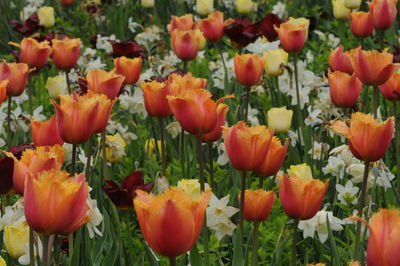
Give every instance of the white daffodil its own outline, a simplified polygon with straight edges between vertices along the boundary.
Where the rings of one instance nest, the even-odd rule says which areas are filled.
[[[338,197],[339,201],[343,204],[355,204],[357,201],[357,194],[359,190],[359,188],[358,187],[354,187],[352,182],[349,179],[344,187],[342,184],[336,184],[336,186],[335,186],[338,193]]]
[[[170,134],[173,139],[177,137],[181,131],[182,129],[179,123],[180,122],[175,121],[170,123],[169,123],[165,128],[168,133]]]
[[[101,231],[97,228],[101,223],[103,220],[103,216],[97,206],[97,201],[92,199],[89,197],[87,200],[87,205],[89,206],[88,215],[89,219],[86,225],[87,228],[89,233],[89,237],[92,238],[96,235],[101,237],[103,235]]]

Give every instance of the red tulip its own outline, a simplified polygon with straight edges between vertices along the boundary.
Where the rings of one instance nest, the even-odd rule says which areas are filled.
[[[387,81],[383,84],[379,86],[379,88],[381,92],[384,97],[385,98],[389,100],[396,101],[400,99],[400,73],[394,73],[388,81]]]
[[[338,71],[333,72],[329,72],[328,77],[330,89],[330,93],[331,99],[333,104],[339,107],[350,107],[354,105],[358,98],[362,90],[362,82],[357,78],[355,74],[350,75],[346,73]]]
[[[332,71],[339,71],[351,74],[353,73],[353,68],[349,57],[348,54],[343,52],[343,46],[339,46],[334,50],[331,51],[328,60],[329,65]]]
[[[32,139],[36,147],[37,146],[48,146],[57,145],[55,144],[63,145],[64,141],[62,139],[60,135],[56,116],[54,114],[49,120],[41,122],[37,121],[32,118],[31,123],[31,129]]]

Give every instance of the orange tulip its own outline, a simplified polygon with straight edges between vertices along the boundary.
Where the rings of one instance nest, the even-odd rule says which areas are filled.
[[[394,131],[394,117],[389,117],[385,122],[380,123],[369,114],[365,114],[358,112],[352,114],[349,127],[342,121],[338,121],[330,127],[335,131],[348,139],[350,149],[355,157],[366,162],[373,162],[378,160],[383,157],[388,148],[389,148]]]
[[[384,97],[385,98],[389,100],[396,101],[400,99],[400,73],[394,73],[388,81],[383,84],[379,86],[379,88],[381,92]]]
[[[194,77],[190,72],[184,75],[173,74],[169,75],[167,83],[167,87],[169,85],[170,95],[178,95],[182,92],[186,90],[195,89],[201,89],[199,88],[205,89],[207,82],[207,80],[203,78],[200,78]]]
[[[24,207],[26,220],[30,227],[37,232],[45,235],[58,234],[68,234],[76,231],[89,220],[89,206],[87,205],[88,195],[88,185],[83,174],[75,175],[72,179],[66,171],[54,170],[42,172],[38,174],[28,176],[26,183],[24,194]]]
[[[340,46],[335,49],[331,51],[328,60],[329,65],[332,71],[339,71],[351,74],[353,73],[353,68],[349,57],[348,54],[343,52],[343,46]]]
[[[116,73],[121,75],[125,77],[124,84],[132,84],[136,83],[139,79],[141,72],[142,62],[142,58],[140,57],[135,58],[131,59],[124,56],[123,57],[119,57],[114,59],[114,64],[116,71]]]
[[[59,106],[54,100],[51,101],[56,111],[57,121],[61,137],[65,142],[73,144],[81,144],[86,142],[94,132],[97,126],[92,119],[97,118],[99,111],[99,104],[94,101],[88,101],[84,96],[79,96],[74,92],[71,96],[60,95],[61,102]]]
[[[31,38],[24,38],[21,43],[22,44],[18,44],[10,43],[20,48],[21,52],[19,56],[19,61],[22,63],[26,63],[29,67],[38,69],[42,67],[47,61],[52,51],[52,49],[49,44],[47,40],[39,42],[35,39]]]
[[[174,16],[172,16],[170,24],[167,25],[167,30],[168,28],[169,33],[171,33],[176,29],[183,31],[185,31],[193,29],[194,24],[193,19],[193,15],[191,14],[187,14],[180,17]]]
[[[244,55],[235,54],[234,58],[235,74],[237,79],[239,83],[248,87],[255,85],[260,81],[264,69],[265,63],[263,57],[255,54],[242,54]]]
[[[54,63],[58,68],[67,70],[75,67],[76,64],[79,57],[80,53],[81,40],[79,38],[73,39],[66,37],[61,40],[56,39],[52,40],[52,47],[53,49],[52,54],[52,58]]]
[[[230,24],[234,21],[233,19],[229,19],[225,21],[224,20],[223,13],[218,11],[217,11],[208,15],[207,19],[201,19],[195,22],[195,28],[198,28],[203,34],[207,41],[214,42],[218,41],[223,37],[224,33],[224,27]]]
[[[330,94],[331,100],[333,104],[339,107],[350,107],[354,105],[358,98],[361,92],[362,88],[362,83],[355,74],[350,75],[346,73],[338,71],[332,72],[329,71],[328,76],[329,83],[330,89]]]
[[[258,168],[265,160],[272,140],[273,132],[264,126],[247,127],[243,121],[239,121],[236,125],[229,128],[224,127],[223,131],[224,139],[224,144],[230,161],[234,168],[241,171],[252,171]]]
[[[145,240],[155,252],[163,256],[170,257],[176,257],[190,250],[196,242],[202,227],[205,211],[211,196],[211,190],[205,190],[199,198],[193,198],[178,188],[172,187],[155,196],[140,190],[136,190],[137,195],[134,200],[134,205],[141,230]]]
[[[217,105],[217,121],[214,127],[210,132],[203,135],[202,136],[202,141],[205,142],[213,142],[218,140],[221,138],[222,134],[223,125],[225,124],[226,115],[229,109],[228,105],[221,103]]]
[[[109,72],[102,70],[98,69],[94,69],[89,71],[86,77],[87,82],[88,90],[99,94],[104,94],[110,99],[114,99],[118,96],[125,78],[121,75],[116,74],[114,70]]]
[[[250,221],[263,221],[267,219],[272,209],[275,197],[275,193],[272,191],[266,191],[262,189],[255,190],[257,191],[247,190],[245,191],[244,210],[244,219]]]
[[[32,118],[31,123],[31,131],[33,143],[37,146],[48,146],[57,145],[55,144],[63,145],[64,142],[61,137],[60,134],[56,117],[54,114],[49,120],[40,122],[41,121],[37,121]]]
[[[184,61],[188,61],[196,59],[197,54],[201,47],[202,40],[204,37],[199,29],[194,30],[190,30],[184,31],[178,30],[174,30],[171,35],[172,41],[172,46],[174,51],[178,58]]]
[[[371,0],[373,1],[369,3],[370,11],[370,12],[375,29],[380,30],[386,30],[391,27],[395,20],[396,20],[397,12],[397,0]]]
[[[0,104],[4,102],[7,98],[7,89],[8,81],[7,79],[5,80],[0,81]]]
[[[372,18],[369,13],[361,11],[357,11],[359,12],[354,12],[350,14],[350,27],[352,32],[354,36],[359,37],[365,37],[369,36],[373,33],[374,29]]]
[[[275,31],[278,33],[282,48],[289,53],[297,53],[303,48],[306,41],[308,37],[309,20],[305,18],[297,18],[297,19],[290,17],[288,21],[283,23],[278,27],[275,24],[274,27]]]
[[[256,173],[262,176],[272,176],[276,174],[280,169],[283,163],[288,149],[288,145],[289,143],[287,139],[286,140],[284,145],[282,145],[280,139],[275,136],[273,136],[268,151],[267,155],[263,163],[258,167],[255,170]]]
[[[167,98],[167,95],[169,95],[169,87],[166,82],[161,82],[153,81],[149,82],[141,81],[141,88],[143,92],[144,101],[146,110],[151,116],[158,117],[166,117],[172,114]]]
[[[279,196],[285,213],[290,217],[297,220],[307,220],[313,217],[317,213],[321,206],[324,196],[329,184],[329,179],[324,183],[320,180],[301,178],[302,177],[284,175],[280,177],[279,188]]]
[[[27,64],[23,63],[12,63],[0,62],[0,81],[4,80],[8,80],[7,87],[7,96],[18,96],[22,94],[25,88],[29,72],[30,72]]]
[[[381,53],[375,50],[365,51],[359,47],[351,51],[349,55],[354,71],[359,79],[366,85],[380,85],[384,83],[391,77],[398,67],[398,64],[393,64],[393,54],[389,53],[385,50],[385,51]]]
[[[21,194],[24,193],[25,181],[29,174],[33,175],[41,172],[53,169],[61,169],[64,159],[64,152],[61,146],[57,145],[49,147],[38,147],[34,150],[32,149],[28,149],[23,152],[20,161],[10,152],[5,152],[7,156],[14,160],[13,187],[16,192]]]

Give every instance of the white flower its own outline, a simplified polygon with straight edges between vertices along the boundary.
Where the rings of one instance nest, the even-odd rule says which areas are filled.
[[[344,187],[342,184],[336,184],[336,189],[338,192],[339,193],[338,196],[339,201],[343,204],[347,204],[349,203],[353,204],[357,203],[357,194],[359,190],[359,188],[358,187],[354,187],[352,182],[349,179]]]
[[[224,78],[225,80],[225,70],[223,66],[222,59],[221,59],[217,61],[216,62],[212,61],[209,62],[209,68],[212,74],[211,77],[213,81],[213,86],[220,89],[225,89]],[[235,75],[234,62],[233,58],[229,58],[229,54],[227,53],[223,53],[222,55],[225,61],[227,70],[227,78],[228,82],[232,80],[232,79]]]
[[[345,164],[345,165],[349,165],[354,164],[361,163],[358,159],[354,157],[349,148],[349,146],[344,144],[345,145],[338,146],[331,150],[330,154],[332,154],[339,155]]]
[[[209,228],[215,231],[217,236],[218,240],[220,240],[226,235],[232,235],[234,230],[236,226],[230,221],[230,217],[239,211],[239,209],[227,205],[229,202],[229,194],[219,200],[212,192],[212,194],[208,209],[206,209],[207,225]]]
[[[168,133],[170,134],[173,139],[177,137],[181,131],[182,129],[179,123],[180,122],[175,121],[170,123],[169,123],[165,128]]]
[[[136,29],[139,28],[143,29],[143,26],[140,24],[136,22],[134,22],[132,17],[129,17],[128,20],[128,26],[129,30],[133,33],[136,33]]]
[[[312,149],[309,150],[308,154],[312,155],[312,158],[315,160],[321,160],[321,155],[329,149],[329,145],[326,143],[320,143],[314,140]]]
[[[31,264],[30,261],[29,243],[28,243],[24,245],[25,252],[26,253],[18,258],[18,262],[22,265],[29,265]],[[41,241],[39,237],[37,236],[36,235],[37,245],[38,249],[37,249],[35,245],[34,250],[34,257],[36,258],[38,255],[38,250],[39,248],[39,258],[42,258],[43,256],[43,246]],[[33,264],[36,265],[36,263]]]
[[[100,57],[98,57],[94,60],[92,60],[88,62],[85,66],[84,71],[85,74],[91,70],[96,69],[104,69],[106,66],[106,64],[102,63]]]
[[[396,176],[388,171],[382,170],[381,169],[378,173],[378,176],[376,176],[376,184],[385,188],[386,189],[391,187],[391,185],[390,181],[394,179],[395,177]]]
[[[335,48],[340,44],[341,40],[337,37],[330,33],[329,35],[328,33],[328,43],[327,41],[328,46],[332,47],[330,48]]]
[[[64,159],[67,163],[67,161],[71,161],[72,157],[72,144],[71,144],[64,142],[63,146],[62,146],[64,153]]]
[[[323,121],[318,116],[323,112],[319,109],[317,109],[311,110],[312,107],[310,105],[307,109],[307,110],[309,114],[305,119],[305,121],[304,121],[306,125],[313,127],[322,123]]]
[[[364,164],[359,163],[357,164],[351,164],[346,170],[347,173],[353,177],[352,180],[352,182],[357,183],[362,183],[364,174],[365,166]],[[372,175],[371,171],[369,171],[368,178],[367,187],[371,187],[373,186],[375,177]]]
[[[343,179],[344,172],[346,165],[344,161],[339,157],[341,156],[330,156],[328,159],[328,163],[324,168],[323,166],[322,171],[326,174],[330,174],[341,179],[342,177]]]
[[[253,43],[251,43],[244,48],[244,49],[249,51],[249,52],[258,54],[262,54],[267,51],[279,49],[279,47],[280,41],[268,42],[265,37],[260,37]]]
[[[106,53],[110,53],[113,51],[112,46],[113,45],[109,42],[112,41],[119,41],[113,33],[112,35],[108,36],[97,35],[96,44],[96,49],[100,50],[104,50]]]
[[[217,146],[218,152],[217,164],[223,166],[227,163],[229,162],[229,158],[228,158],[224,143],[222,142],[218,144],[214,144]]]
[[[280,18],[283,19],[285,17],[286,13],[286,4],[280,1],[279,1],[273,6],[272,13],[276,15]]]
[[[87,205],[89,206],[88,215],[89,219],[86,225],[89,233],[89,237],[92,238],[96,235],[101,236],[103,235],[101,231],[96,227],[99,226],[103,219],[103,217],[100,211],[97,207],[97,201],[92,199],[89,197],[87,200]]]
[[[298,137],[299,135],[297,129],[296,131],[290,130],[289,129],[288,133],[290,140],[290,144],[294,147],[295,147],[298,141],[299,137]],[[300,131],[301,143],[303,147],[304,145],[304,140],[301,129]]]
[[[332,231],[339,231],[343,230],[343,226],[344,222],[338,218],[334,217],[332,212],[321,210],[312,218],[308,220],[300,221],[298,227],[299,229],[303,230],[303,238],[310,237],[314,237],[316,231],[321,242],[324,243],[328,238],[327,215],[329,220],[329,224]]]
[[[144,116],[148,115],[147,114],[146,110],[145,110],[143,94],[142,90],[136,88],[132,96],[128,89],[128,94],[122,94],[119,96],[121,108],[133,114],[140,114],[140,113]]]
[[[3,216],[0,217],[0,231],[3,230],[4,226],[12,224],[20,219],[25,219],[24,216],[24,207],[23,198],[21,198],[11,206],[7,206],[5,207]]]
[[[259,112],[257,109],[255,109],[251,108],[250,104],[249,103],[248,110],[248,120],[251,124],[252,125],[254,126],[259,125],[259,121],[257,117],[257,116]]]

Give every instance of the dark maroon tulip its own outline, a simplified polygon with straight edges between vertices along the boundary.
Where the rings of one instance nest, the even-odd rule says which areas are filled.
[[[278,35],[274,28],[274,25],[278,27],[283,22],[279,17],[274,14],[270,13],[271,14],[268,14],[259,22],[257,24],[262,35],[266,37],[270,42],[275,41],[278,37]]]
[[[133,208],[133,200],[136,196],[136,191],[137,189],[149,192],[153,189],[154,185],[154,181],[146,184],[145,185],[142,172],[137,171],[125,177],[120,187],[114,182],[110,180],[106,179],[105,182],[106,184],[102,187],[111,200],[118,208],[123,209]]]
[[[13,30],[21,34],[22,36],[27,37],[40,30],[43,30],[44,28],[43,26],[39,25],[39,20],[38,16],[35,12],[25,20],[26,21],[21,22],[12,18],[9,22],[14,25]]]
[[[259,30],[259,25],[256,24],[258,23],[253,23],[250,18],[246,17],[236,19],[234,23],[227,25],[224,29],[224,33],[229,37],[232,42],[240,46],[244,47],[258,39],[261,35],[261,33]]]
[[[112,45],[113,51],[111,55],[113,58],[124,56],[130,58],[140,57],[144,58],[145,56],[145,51],[137,42],[133,41],[118,42],[114,41],[109,41]]]

